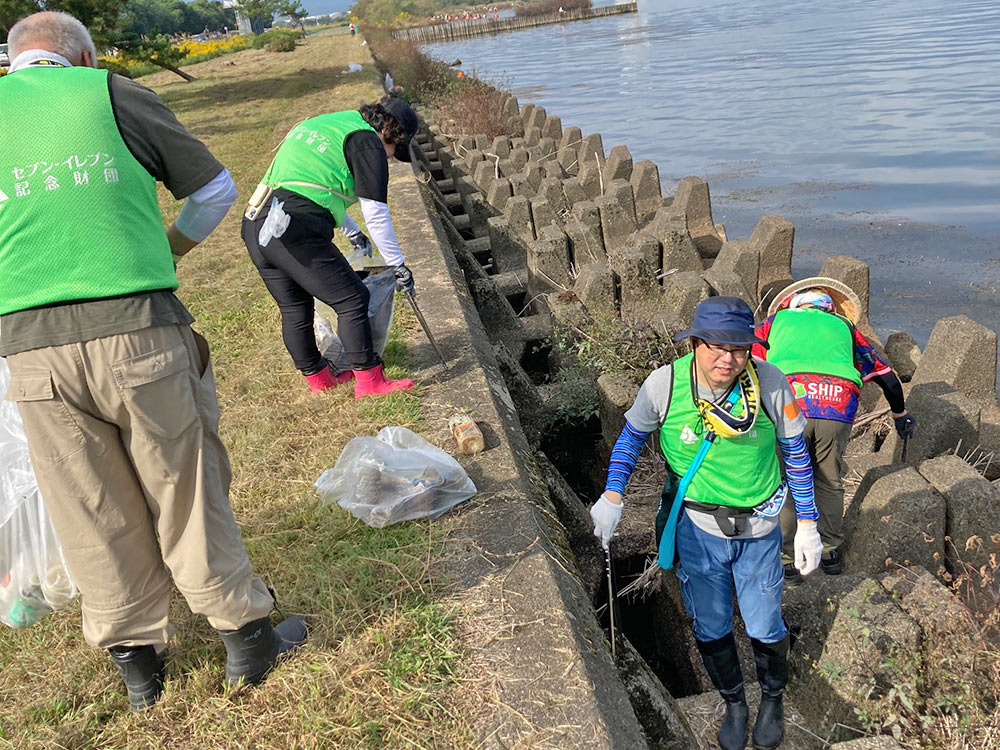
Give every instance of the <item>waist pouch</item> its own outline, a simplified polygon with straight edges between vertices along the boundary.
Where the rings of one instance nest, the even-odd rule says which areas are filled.
[[[749,518],[755,515],[755,507],[745,507],[745,508],[714,504],[710,504],[684,499],[683,506],[690,509],[712,515],[724,535],[728,537],[735,537],[745,532]]]

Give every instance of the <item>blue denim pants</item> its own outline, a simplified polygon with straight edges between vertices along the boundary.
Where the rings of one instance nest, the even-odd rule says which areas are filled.
[[[733,590],[734,586],[748,636],[765,643],[778,642],[788,633],[781,612],[783,573],[781,558],[782,534],[777,525],[768,536],[752,539],[733,539],[714,536],[699,529],[684,511],[677,527],[677,545],[680,562],[676,570],[686,608],[693,621],[695,636],[700,641],[712,641],[726,636],[733,628]]]

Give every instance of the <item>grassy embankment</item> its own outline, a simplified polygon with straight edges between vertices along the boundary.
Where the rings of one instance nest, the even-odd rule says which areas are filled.
[[[470,745],[467,723],[455,706],[468,704],[467,684],[460,699],[454,612],[444,603],[445,587],[432,573],[440,531],[434,524],[413,523],[378,531],[318,501],[311,485],[353,435],[372,434],[388,423],[422,428],[421,392],[355,401],[348,386],[317,397],[310,394],[282,347],[278,312],[247,257],[239,236],[240,210],[234,208],[218,231],[180,264],[181,297],[199,319],[196,325],[212,345],[222,412],[222,434],[233,462],[232,504],[256,571],[276,589],[283,611],[309,614],[314,624],[308,645],[259,687],[234,697],[221,693],[224,647],[203,618],[192,616],[176,593],[171,615],[175,628],[165,697],[144,715],[129,714],[121,683],[107,655],[83,644],[77,604],[24,631],[0,630],[0,747],[145,748],[212,748],[449,747]],[[289,55],[250,49],[194,66],[198,82],[184,83],[168,72],[144,78],[232,172],[244,203],[269,161],[272,149],[292,124],[309,115],[353,107],[378,96],[377,75],[359,38],[320,34]],[[390,375],[405,373],[404,332],[415,325],[398,305],[396,329],[385,355]],[[163,192],[164,214],[171,218],[180,206]],[[366,65],[363,73],[345,74],[349,60]]]

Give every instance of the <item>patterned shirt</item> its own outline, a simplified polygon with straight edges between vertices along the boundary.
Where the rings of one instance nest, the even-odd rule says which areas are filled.
[[[849,423],[853,423],[858,409],[860,390],[855,383],[840,377],[811,373],[786,374],[802,413],[809,419],[826,419]],[[854,333],[854,365],[860,374],[862,382],[867,382],[878,376],[892,373],[891,367],[885,363],[860,331],[852,326]],[[755,335],[767,341],[774,316],[770,316],[757,327]],[[766,360],[767,350],[759,344],[753,347],[753,356]]]

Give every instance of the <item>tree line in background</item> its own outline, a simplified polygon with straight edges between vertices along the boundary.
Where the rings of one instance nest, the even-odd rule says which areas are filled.
[[[214,0],[194,0],[190,3],[183,0],[132,0],[125,5],[124,12],[129,18],[127,30],[142,35],[166,34],[170,35],[202,33],[205,29],[215,32],[221,32],[226,28],[235,29],[236,25],[235,13],[233,9],[224,9],[221,2]]]
[[[396,25],[411,17],[419,18],[432,17],[447,8],[470,5],[469,0],[357,0],[350,13],[358,18],[363,22],[370,25],[383,27]]]

